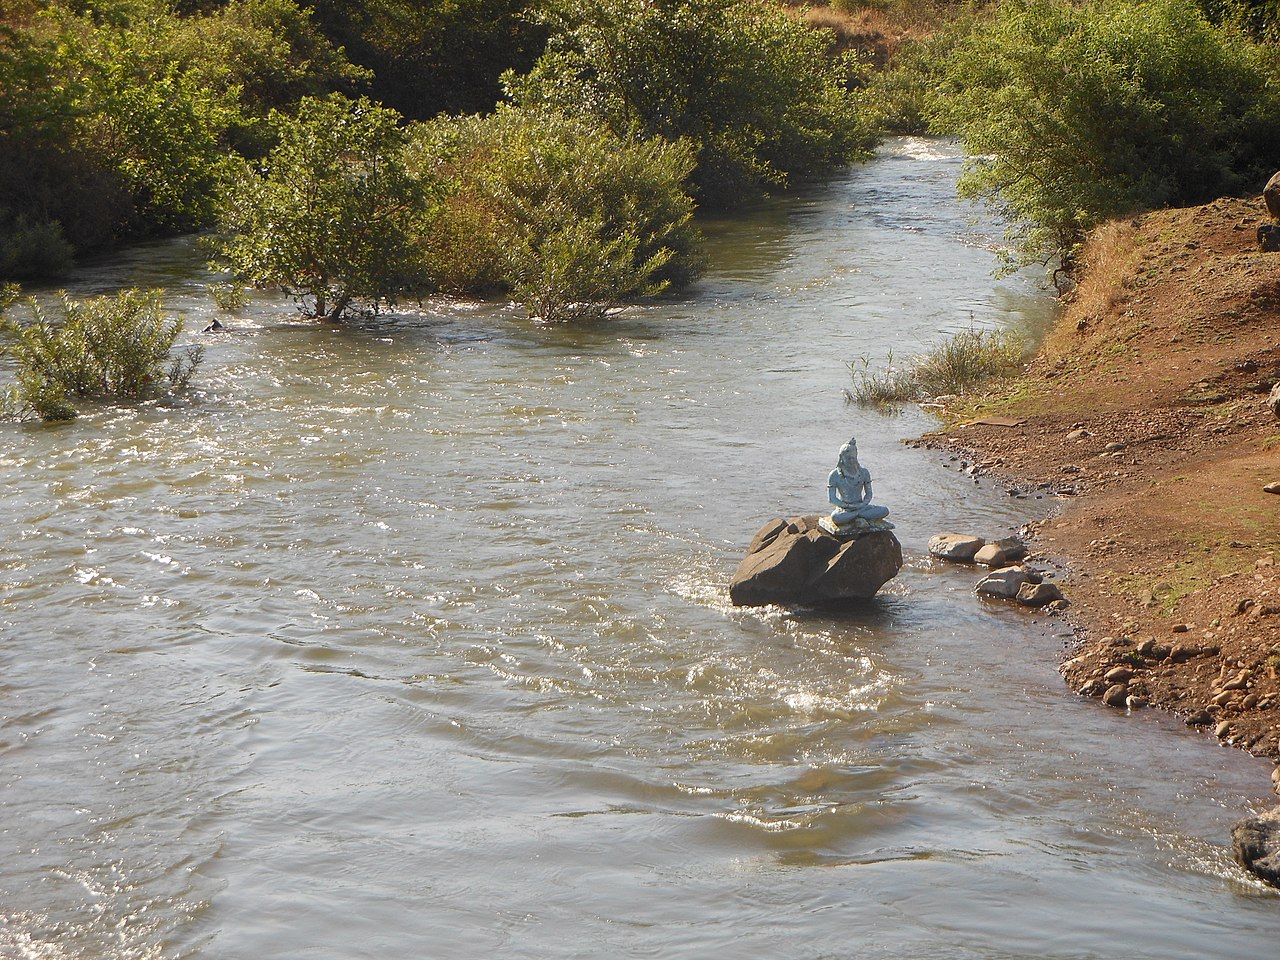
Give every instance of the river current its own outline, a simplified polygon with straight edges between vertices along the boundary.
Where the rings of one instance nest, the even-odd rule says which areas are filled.
[[[299,321],[287,301],[264,294],[225,318],[226,333],[197,334],[213,315],[198,251],[187,241],[147,247],[80,270],[72,294],[161,285],[208,353],[186,401],[98,411],[68,426],[0,425],[6,512],[0,554],[0,956],[35,960],[616,958],[1179,958],[1272,956],[1280,933],[1280,901],[1231,863],[1229,824],[1265,801],[1268,766],[1157,715],[1131,716],[1070,696],[1054,669],[1068,635],[1061,621],[976,600],[974,571],[928,561],[925,541],[944,528],[1006,536],[1054,504],[1012,498],[900,443],[931,426],[919,410],[888,416],[844,403],[850,361],[908,357],[947,334],[974,327],[1042,327],[1052,301],[1025,278],[992,281],[994,225],[952,199],[961,157],[951,145],[903,139],[836,180],[707,226],[710,273],[687,295],[584,330],[542,329],[503,307],[437,303],[336,327]],[[852,433],[896,524],[908,563],[878,599],[852,615],[730,607],[725,586],[754,530],[769,517],[824,509],[826,473]]]

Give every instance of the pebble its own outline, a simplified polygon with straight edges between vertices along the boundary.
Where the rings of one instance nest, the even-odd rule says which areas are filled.
[[[1244,698],[1241,705],[1244,710],[1251,710],[1258,706],[1260,699],[1259,695],[1255,693],[1251,693]]]
[[[1068,474],[1077,474],[1081,472],[1081,469],[1078,465],[1068,464],[1061,467],[1061,472]]]
[[[1070,432],[1066,436],[1066,440],[1080,440],[1092,436],[1091,432],[1084,428],[1080,428]]]
[[[1135,672],[1128,667],[1118,666],[1105,673],[1104,678],[1107,682],[1112,684],[1125,683],[1133,678]]]
[[[1262,488],[1264,492],[1272,494],[1280,494],[1280,482],[1274,482],[1264,485]]]
[[[1225,739],[1231,732],[1231,722],[1225,720],[1218,723],[1215,729],[1215,736],[1219,739]]]
[[[1122,684],[1114,684],[1106,689],[1102,697],[1102,702],[1107,705],[1114,707],[1121,707],[1125,706],[1128,696],[1128,689],[1126,685]]]
[[[1222,689],[1226,691],[1244,690],[1247,686],[1249,681],[1252,677],[1252,671],[1243,668],[1235,677],[1223,685]]]
[[[1186,725],[1191,726],[1202,726],[1207,725],[1212,722],[1213,718],[1211,713],[1205,709],[1201,709],[1188,715],[1185,720]]]
[[[1147,702],[1143,697],[1132,695],[1126,699],[1126,706],[1132,710],[1145,708],[1147,706]]]
[[[1189,631],[1190,627],[1187,623],[1180,623],[1172,626],[1171,631],[1173,633],[1185,633]]]
[[[1116,442],[1111,442],[1105,445],[1104,450],[1106,452],[1112,453],[1122,451],[1128,446],[1122,442],[1114,441]]]

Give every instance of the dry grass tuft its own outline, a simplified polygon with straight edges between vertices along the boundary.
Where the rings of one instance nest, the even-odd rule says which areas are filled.
[[[1046,340],[1043,355],[1050,358],[1072,350],[1081,337],[1103,331],[1113,313],[1127,302],[1136,276],[1140,246],[1138,239],[1138,221],[1126,219],[1108,221],[1095,229],[1085,243],[1080,255],[1076,273],[1082,280],[1068,297],[1065,316]]]

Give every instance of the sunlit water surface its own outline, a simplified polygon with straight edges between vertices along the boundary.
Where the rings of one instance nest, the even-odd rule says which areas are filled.
[[[265,296],[227,318],[228,333],[198,336],[211,315],[198,251],[189,243],[159,245],[81,271],[72,293],[161,284],[208,352],[191,399],[178,405],[99,410],[70,426],[2,428],[7,513],[0,572],[0,956],[31,958],[849,958],[1271,957],[1280,933],[1280,902],[1231,864],[1228,826],[1264,797],[1266,767],[1159,717],[1131,718],[1070,697],[1053,668],[1066,636],[1061,623],[976,601],[973,570],[935,565],[923,555],[928,535],[952,528],[1003,536],[1052,506],[986,488],[899,442],[930,426],[919,411],[890,418],[844,404],[850,360],[908,356],[947,333],[978,326],[1042,326],[1052,304],[1026,279],[991,280],[993,226],[951,200],[959,159],[951,146],[903,140],[842,178],[708,228],[711,272],[689,296],[586,330],[541,329],[503,308],[444,304],[338,327],[299,322],[286,301]],[[874,603],[850,615],[730,608],[725,585],[755,527],[773,515],[820,511],[836,449],[855,432],[909,557],[901,575]]]

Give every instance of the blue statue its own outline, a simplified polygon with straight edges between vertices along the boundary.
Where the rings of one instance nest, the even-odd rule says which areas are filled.
[[[869,471],[858,463],[856,438],[852,438],[840,450],[837,466],[829,475],[828,484],[829,501],[835,508],[829,517],[823,517],[819,524],[827,532],[838,535],[846,535],[873,530],[890,530],[894,525],[885,519],[890,511],[887,507],[872,504],[872,479]]]

